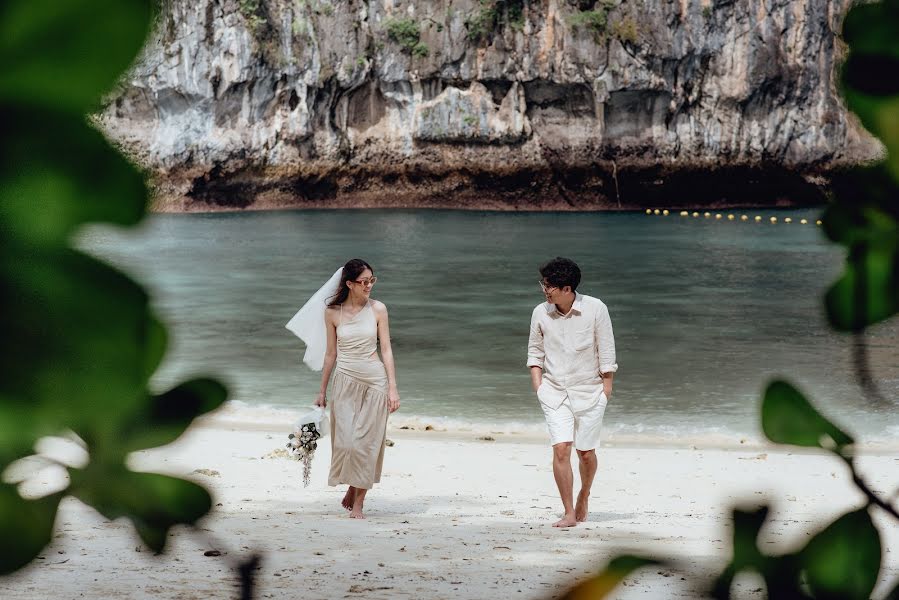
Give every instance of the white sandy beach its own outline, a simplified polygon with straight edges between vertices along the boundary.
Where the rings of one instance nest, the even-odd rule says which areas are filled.
[[[289,428],[261,427],[236,429],[213,421],[193,428],[174,445],[134,456],[133,467],[187,476],[208,486],[214,495],[215,511],[201,522],[202,536],[181,527],[173,530],[167,554],[157,557],[141,546],[128,522],[109,522],[71,497],[61,505],[54,540],[34,565],[0,581],[0,597],[5,599],[44,598],[237,598],[236,578],[227,560],[244,558],[254,551],[264,553],[256,598],[555,598],[578,581],[598,572],[611,557],[623,551],[679,558],[678,567],[642,570],[617,589],[618,598],[694,598],[729,556],[729,513],[733,504],[772,503],[771,524],[763,530],[762,548],[771,553],[791,550],[832,517],[861,504],[862,496],[851,487],[844,468],[830,456],[769,447],[697,447],[677,441],[645,447],[604,443],[588,521],[567,531],[550,527],[560,511],[546,438],[495,433],[495,441],[477,439],[481,434],[388,430],[395,445],[387,449],[383,479],[366,500],[367,521],[350,520],[339,503],[345,489],[325,485],[330,455],[326,437],[313,465],[312,484],[303,489],[300,464],[280,456]],[[873,488],[889,495],[899,483],[899,447],[879,447],[859,460]],[[886,569],[874,597],[884,596],[887,583],[899,577],[899,526],[878,514]],[[763,597],[761,581],[748,577],[738,581],[742,598]],[[221,550],[223,557],[204,556],[211,549]]]

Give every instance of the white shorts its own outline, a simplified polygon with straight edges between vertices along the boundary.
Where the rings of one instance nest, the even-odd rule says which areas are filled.
[[[557,409],[550,408],[541,402],[540,404],[545,416],[552,445],[567,442],[574,442],[575,448],[582,451],[592,450],[599,446],[600,432],[607,401],[605,394],[601,393],[598,402],[591,407],[583,411],[574,412],[567,397]]]

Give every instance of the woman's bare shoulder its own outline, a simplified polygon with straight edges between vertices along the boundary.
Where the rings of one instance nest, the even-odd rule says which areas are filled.
[[[378,300],[372,299],[371,301],[372,307],[375,312],[380,313],[387,314],[387,309],[386,305],[382,302]]]
[[[335,323],[339,317],[340,311],[340,305],[336,305],[332,306],[328,305],[325,312],[325,318],[326,322]]]

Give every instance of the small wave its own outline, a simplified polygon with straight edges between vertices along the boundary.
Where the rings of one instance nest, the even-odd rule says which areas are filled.
[[[237,427],[242,425],[267,426],[275,428],[288,427],[292,425],[298,417],[310,407],[287,408],[279,406],[252,404],[237,400],[227,401],[223,406],[202,418],[203,422],[211,425]]]
[[[889,426],[884,429],[881,435],[877,436],[873,436],[873,440],[879,442],[885,442],[890,441],[895,442],[899,437],[899,425],[895,425],[893,426]]]
[[[602,437],[603,445],[696,447],[701,448],[725,448],[766,446],[771,445],[759,431],[747,431],[726,424],[697,426],[695,418],[683,423],[648,421],[606,422]],[[432,431],[476,437],[499,434],[531,440],[549,440],[543,419],[531,421],[468,419],[456,417],[420,415],[398,413],[390,416],[389,431]],[[311,409],[311,405],[292,408],[282,406],[251,404],[237,400],[228,402],[216,411],[201,419],[201,423],[215,427],[281,430],[290,428],[299,416]],[[860,441],[863,446],[891,448],[899,436],[899,426],[888,426],[877,436],[867,435]]]
[[[670,424],[629,423],[609,423],[604,429],[603,440],[609,443],[639,441],[650,443],[670,443],[687,444],[691,443],[720,444],[761,441],[756,436],[723,427],[697,428],[693,426]],[[389,430],[432,431],[478,435],[496,434],[515,435],[532,438],[547,436],[545,423],[542,419],[530,421],[512,420],[483,420],[441,416],[398,414],[390,417]],[[205,424],[224,427],[245,427],[282,429],[290,427],[300,415],[310,409],[312,405],[290,408],[281,406],[250,404],[240,401],[229,401],[218,410],[203,418]]]

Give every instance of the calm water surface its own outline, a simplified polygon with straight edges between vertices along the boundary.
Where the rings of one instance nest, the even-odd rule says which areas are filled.
[[[609,306],[615,331],[620,369],[605,424],[614,431],[670,435],[712,433],[756,436],[760,393],[769,378],[784,375],[804,390],[830,415],[866,438],[888,439],[899,434],[899,420],[894,409],[873,407],[862,399],[853,374],[849,338],[829,332],[821,308],[821,294],[840,271],[842,254],[815,225],[748,223],[637,214],[514,214],[441,211],[300,211],[205,215],[153,215],[139,231],[94,228],[84,234],[82,246],[139,277],[152,292],[157,309],[170,325],[172,340],[166,363],[154,381],[161,387],[193,373],[214,373],[229,383],[239,407],[301,407],[312,403],[320,376],[301,365],[303,345],[283,326],[299,307],[347,258],[362,257],[374,266],[379,279],[372,296],[388,304],[403,409],[398,418],[420,417],[450,424],[487,424],[508,429],[536,426],[543,421],[524,366],[530,313],[543,298],[537,284],[539,263],[558,254],[575,259],[583,268],[582,292],[599,297]],[[873,361],[879,383],[890,396],[899,391],[899,325],[887,324],[872,331]],[[779,213],[770,210],[753,214],[816,218],[815,211]]]

